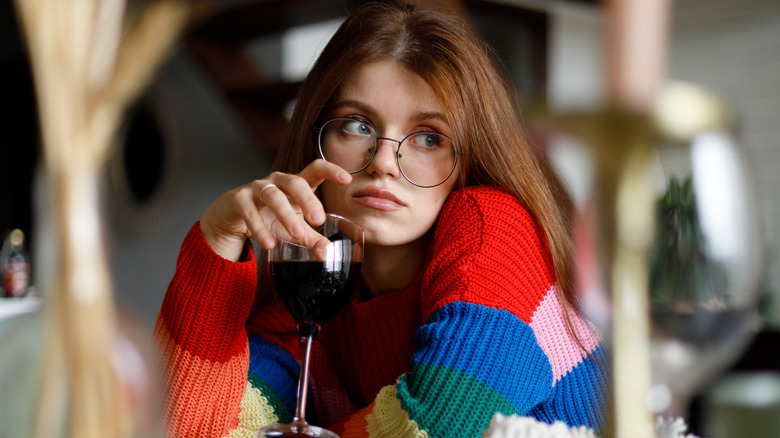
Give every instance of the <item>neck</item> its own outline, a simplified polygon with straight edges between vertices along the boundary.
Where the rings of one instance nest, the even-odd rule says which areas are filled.
[[[411,283],[424,260],[430,236],[426,235],[419,239],[406,245],[390,247],[384,246],[366,245],[363,265],[361,269],[361,276],[364,288],[365,298],[375,297],[391,291],[403,288]]]

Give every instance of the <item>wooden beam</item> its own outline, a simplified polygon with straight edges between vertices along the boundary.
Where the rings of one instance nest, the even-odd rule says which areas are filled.
[[[229,44],[202,37],[197,34],[192,34],[185,40],[191,52],[195,56],[227,100],[261,150],[272,159],[281,145],[289,122],[284,116],[283,112],[286,104],[294,98],[297,93],[298,84],[279,84],[268,79],[256,63],[251,60],[241,45]]]
[[[268,0],[248,3],[239,6],[222,8],[206,15],[190,30],[197,36],[230,45],[241,44],[258,37],[279,33],[292,28],[348,16],[348,12],[356,5],[363,2],[357,0]]]

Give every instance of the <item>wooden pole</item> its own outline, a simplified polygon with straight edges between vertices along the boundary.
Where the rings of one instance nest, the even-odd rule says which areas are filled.
[[[612,336],[614,359],[614,436],[621,438],[649,438],[654,436],[653,421],[646,401],[651,385],[649,302],[649,254],[654,226],[651,160],[654,138],[649,121],[650,110],[663,84],[666,66],[666,53],[670,0],[607,0],[607,39],[608,78],[607,88],[612,105],[621,116],[616,119],[622,126],[604,127],[607,140],[601,159],[602,184],[601,194],[611,193],[602,202],[610,202],[611,216],[610,242],[611,262],[609,278],[613,304]]]
[[[52,254],[52,266],[42,266],[45,286],[44,328],[41,346],[41,374],[34,432],[35,437],[69,436],[84,438],[136,436],[139,430],[127,389],[115,366],[120,335],[104,243],[98,195],[101,171],[124,110],[146,84],[174,42],[186,19],[186,2],[177,0],[162,0],[150,3],[129,29],[125,27],[126,5],[124,0],[16,0],[17,10],[26,40],[33,71],[42,132],[44,158],[52,216],[48,218],[54,239],[48,243]]]
[[[607,88],[611,101],[619,107],[640,112],[648,112],[663,85],[666,75],[667,53],[671,0],[605,0],[607,15]]]

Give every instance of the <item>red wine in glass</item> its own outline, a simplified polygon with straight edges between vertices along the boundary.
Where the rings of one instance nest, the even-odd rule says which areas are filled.
[[[278,221],[272,224],[271,231],[275,236],[276,243],[274,248],[268,252],[268,267],[273,291],[296,321],[301,342],[301,369],[298,385],[296,413],[291,424],[273,424],[260,430],[260,436],[283,437],[316,437],[339,438],[334,432],[308,424],[305,419],[305,413],[311,343],[320,326],[332,318],[345,307],[355,292],[363,255],[363,231],[361,227],[348,219],[328,213],[323,225],[311,228],[329,241],[326,246],[317,244],[315,250],[292,238]]]
[[[322,261],[271,261],[269,265],[269,269],[276,294],[297,322],[311,322],[317,325],[325,323],[338,313],[348,302],[355,291],[360,269],[360,263],[346,261],[330,263]]]

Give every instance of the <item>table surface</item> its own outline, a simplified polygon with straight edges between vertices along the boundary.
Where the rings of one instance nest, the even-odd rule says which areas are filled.
[[[42,304],[42,299],[38,297],[24,297],[22,298],[0,298],[0,319],[22,314],[31,313],[39,310]]]

